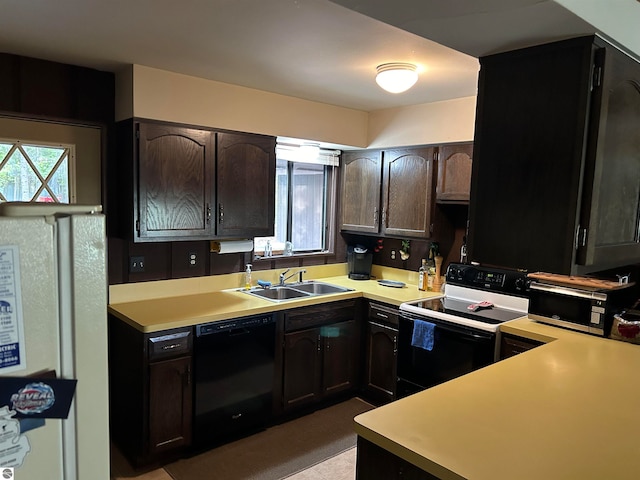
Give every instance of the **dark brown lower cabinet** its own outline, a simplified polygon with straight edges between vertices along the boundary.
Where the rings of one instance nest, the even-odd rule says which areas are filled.
[[[543,342],[503,333],[501,336],[500,357],[501,360],[522,353],[538,346],[543,345]]]
[[[359,436],[357,442],[356,480],[438,480],[438,478],[386,450]]]
[[[320,391],[322,358],[321,341],[319,329],[315,328],[285,334],[283,364],[284,362],[283,387],[283,401],[285,410],[294,407],[318,401],[320,396]]]
[[[356,319],[344,322],[336,323],[320,327],[320,332],[323,354],[322,383],[322,396],[325,397],[352,389],[356,386],[356,369],[357,359],[354,355],[358,339]]]
[[[396,395],[397,375],[398,314],[398,309],[374,303],[370,303],[368,317],[365,328],[366,344],[365,348],[364,377],[363,388],[365,395],[373,401],[379,403],[387,403],[394,400]]]
[[[188,446],[191,441],[192,419],[191,357],[188,356],[149,364],[149,452],[153,454],[180,447]]]
[[[175,329],[154,333],[143,333],[110,315],[109,320],[110,427],[110,437],[119,449],[135,467],[158,461],[165,461],[178,454],[191,443],[193,403],[192,366],[192,327]]]
[[[359,338],[355,301],[345,301],[292,310],[285,312],[285,329],[283,345],[283,410],[286,411],[321,401],[343,392],[354,390],[357,383],[358,351]]]

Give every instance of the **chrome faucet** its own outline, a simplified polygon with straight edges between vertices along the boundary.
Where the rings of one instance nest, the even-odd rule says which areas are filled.
[[[300,276],[298,280],[300,283],[303,282],[303,274],[306,273],[306,269],[301,269],[287,276],[287,273],[292,269],[288,268],[287,269],[279,274],[279,286],[284,286],[286,281],[296,275],[296,274]]]

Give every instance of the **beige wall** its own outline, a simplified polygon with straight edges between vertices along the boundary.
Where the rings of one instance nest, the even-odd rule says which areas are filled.
[[[367,134],[367,116],[366,112],[329,105],[189,76],[141,66],[133,65],[133,116],[197,125],[278,136],[294,137],[344,145],[366,146]],[[128,118],[118,99],[116,104],[119,108],[116,113],[118,119]]]
[[[447,143],[473,140],[474,132],[476,96],[399,108],[374,111],[369,114],[368,143],[369,148],[380,148],[398,146]]]
[[[120,120],[134,116],[218,128],[319,141],[338,146],[349,146],[359,148],[374,148],[473,140],[475,112],[475,96],[442,102],[368,112],[329,105],[189,76],[137,65],[133,65],[116,75],[116,118]]]
[[[22,120],[6,117],[0,117],[0,137],[18,140],[38,142],[72,144],[76,146],[75,172],[76,196],[76,203],[87,204],[101,204],[101,133],[99,128],[74,126],[45,122]]]

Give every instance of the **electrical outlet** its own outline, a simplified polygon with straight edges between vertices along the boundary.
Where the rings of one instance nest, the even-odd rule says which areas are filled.
[[[191,267],[195,267],[197,263],[197,255],[195,252],[191,252],[188,254],[189,260],[189,266]]]
[[[145,263],[144,264],[145,261],[144,256],[132,256],[130,257],[129,268],[129,272],[132,273],[141,273],[145,271],[144,267]]]

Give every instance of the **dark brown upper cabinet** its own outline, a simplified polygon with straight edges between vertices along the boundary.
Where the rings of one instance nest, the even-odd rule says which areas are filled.
[[[143,242],[245,238],[273,235],[275,211],[275,137],[236,132],[218,132],[208,129],[148,120],[129,119],[118,123],[117,163],[108,166],[109,213],[119,212],[117,220],[111,218],[109,235],[130,238],[135,242]]]
[[[640,125],[640,64],[637,58],[596,36],[591,35],[481,58],[477,108],[468,238],[469,259],[480,263],[563,274],[581,275],[640,262],[640,143],[638,133]]]
[[[342,209],[341,226],[342,231],[378,234],[393,237],[409,237],[426,238],[430,237],[434,192],[434,147],[420,147],[394,150],[346,152],[343,155]]]
[[[216,180],[217,197],[217,235],[221,237],[250,237],[272,235],[274,230],[275,204],[275,147],[276,141],[274,137],[233,133],[218,133]]]
[[[138,146],[137,165],[138,181],[137,240],[169,240],[181,238],[194,239],[212,238],[215,234],[215,226],[212,222],[211,213],[214,204],[211,179],[215,158],[215,134],[210,131],[151,123],[139,123],[137,133]]]
[[[427,238],[431,237],[434,184],[435,149],[431,147],[414,148],[384,151],[383,156],[383,179],[381,233],[388,236]]]
[[[472,167],[473,149],[473,142],[464,142],[466,143],[451,144],[440,146],[438,150],[438,175],[436,189],[436,202],[441,203],[469,204]]]
[[[382,151],[347,151],[342,154],[342,206],[341,229],[345,231],[369,233],[378,234],[380,227],[380,202],[382,171]]]

